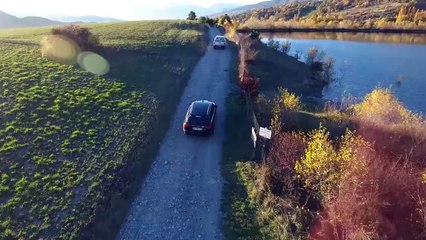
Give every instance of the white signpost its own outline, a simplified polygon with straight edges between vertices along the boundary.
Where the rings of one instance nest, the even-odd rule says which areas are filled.
[[[253,141],[254,147],[255,149],[256,147],[257,136],[254,128],[252,128],[252,133],[251,137]]]
[[[259,135],[262,137],[266,138],[267,139],[271,139],[272,133],[272,131],[266,128],[260,127]]]

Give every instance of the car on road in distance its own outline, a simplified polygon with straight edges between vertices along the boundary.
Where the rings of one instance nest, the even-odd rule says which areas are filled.
[[[226,45],[226,38],[223,36],[216,36],[214,39],[213,44],[213,48],[215,49],[219,48],[223,48],[224,49]]]
[[[191,133],[198,134],[213,134],[215,126],[215,120],[217,105],[213,102],[205,100],[198,100],[191,103],[187,111],[183,125],[183,130],[185,134]]]

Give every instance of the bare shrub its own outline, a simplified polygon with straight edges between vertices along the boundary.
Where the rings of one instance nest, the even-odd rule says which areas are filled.
[[[259,39],[252,39],[250,36],[246,37],[241,37],[240,40],[240,54],[243,55],[242,59],[240,59],[250,63],[254,63],[259,53],[258,49],[258,45]]]
[[[281,51],[287,54],[290,52],[291,48],[291,43],[287,40],[286,40],[282,42],[281,47]]]
[[[254,99],[258,96],[259,92],[259,86],[260,80],[257,78],[252,76],[247,72],[249,71],[244,71],[241,75],[240,79],[240,83],[242,88],[243,95],[248,95],[253,99]]]
[[[272,48],[274,50],[278,51],[280,49],[280,45],[279,41],[276,41],[272,39],[271,39],[269,40],[268,40],[267,44],[266,42],[267,47]]]
[[[309,65],[313,65],[316,59],[317,59],[318,53],[318,49],[315,47],[311,47],[306,57],[306,63]]]
[[[246,55],[246,61],[251,62],[249,63],[253,63],[257,57],[259,53],[259,51],[253,48],[249,48],[248,50],[247,48]]]
[[[94,51],[99,50],[100,46],[100,44],[98,38],[92,34],[88,28],[83,27],[76,25],[68,25],[66,26],[54,28],[51,30],[51,34],[54,35],[59,35],[64,36],[72,40],[84,51]]]
[[[334,64],[335,62],[333,58],[332,57],[328,57],[324,63],[322,64],[323,76],[323,80],[327,82],[328,83],[332,82],[334,78]]]
[[[298,60],[300,60],[301,56],[300,52],[298,51],[296,51],[294,55],[294,58]]]
[[[271,149],[270,153],[268,157],[268,162],[270,163],[279,165],[283,169],[287,169],[290,171],[294,171],[294,167],[297,160],[303,157],[305,151],[307,147],[307,144],[305,140],[303,135],[295,133],[283,132],[275,135],[272,141]]]
[[[247,95],[254,99],[258,96],[259,92],[259,79],[249,74],[249,68],[247,64],[253,62],[258,53],[257,49],[257,45],[259,40],[254,40],[249,36],[245,36],[240,39],[240,50],[239,77],[243,95]]]

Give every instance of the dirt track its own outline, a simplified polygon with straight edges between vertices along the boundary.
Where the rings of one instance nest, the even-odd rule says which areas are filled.
[[[228,86],[229,80],[228,69],[231,56],[229,50],[214,50],[210,47],[195,68],[181,99],[169,129],[163,141],[155,161],[150,172],[142,185],[139,193],[132,205],[130,212],[122,226],[118,239],[147,239],[152,240],[159,239],[163,240],[170,239],[221,239],[221,216],[220,209],[222,190],[222,181],[220,169],[220,163],[222,156],[222,145],[224,138],[225,106],[225,100],[228,93]],[[189,104],[193,101],[203,99],[214,101],[218,106],[215,135],[208,137],[185,136],[182,131],[182,123]],[[209,29],[210,45],[214,36],[220,34],[216,28]]]

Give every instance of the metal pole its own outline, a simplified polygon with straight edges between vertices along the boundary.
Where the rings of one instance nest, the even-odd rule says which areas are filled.
[[[261,156],[263,164],[264,165],[266,164],[265,155],[265,145],[266,139],[262,137],[262,143]]]

